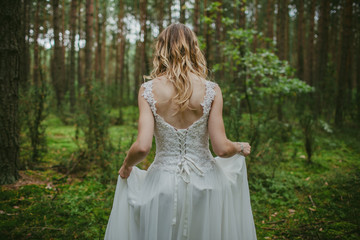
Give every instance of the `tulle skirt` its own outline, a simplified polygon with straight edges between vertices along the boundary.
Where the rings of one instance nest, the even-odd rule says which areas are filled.
[[[201,176],[191,172],[188,183],[174,173],[158,169],[147,171],[134,167],[128,179],[122,179],[119,175],[113,204],[105,235],[106,240],[113,240],[117,239],[126,240],[178,240],[182,239],[199,240],[250,240],[257,239],[250,201],[245,157],[239,154],[229,158],[216,157],[214,168]]]

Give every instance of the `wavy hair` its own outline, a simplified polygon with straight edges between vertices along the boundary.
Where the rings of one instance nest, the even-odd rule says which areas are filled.
[[[180,107],[176,113],[181,112],[189,108],[189,100],[192,95],[193,87],[189,77],[189,73],[192,73],[199,77],[206,78],[207,76],[207,70],[205,58],[199,47],[197,37],[193,31],[182,23],[173,23],[163,30],[159,35],[155,43],[155,49],[153,61],[153,69],[149,76],[143,76],[148,79],[153,79],[162,76],[166,76],[172,83],[175,88],[176,93],[172,100]]]

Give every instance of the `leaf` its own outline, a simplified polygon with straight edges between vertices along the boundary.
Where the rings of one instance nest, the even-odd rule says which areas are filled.
[[[288,210],[290,214],[294,214],[295,212],[295,210],[293,209],[288,209]]]

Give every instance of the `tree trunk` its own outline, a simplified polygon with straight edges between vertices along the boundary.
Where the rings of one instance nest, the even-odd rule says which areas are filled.
[[[356,62],[357,66],[356,67],[356,88],[357,86],[356,97],[357,114],[357,118],[358,126],[360,125],[360,54],[355,54],[357,55]],[[360,6],[357,7],[356,15],[358,20],[356,22],[357,32],[360,32],[360,10]],[[360,37],[358,33],[357,36],[357,49],[356,53],[359,53],[360,51]]]
[[[186,18],[185,20],[186,15],[185,17],[186,11],[185,13],[186,7],[186,1],[184,0],[180,0],[180,20],[179,18],[180,23],[181,23],[185,24]]]
[[[305,26],[304,19],[304,0],[298,0],[298,7],[297,5],[298,11],[298,19],[297,34],[297,74],[299,79],[304,80],[304,45],[305,41],[304,30],[304,24]]]
[[[35,86],[39,86],[39,46],[38,42],[39,32],[39,14],[41,1],[37,1],[36,4],[35,20],[34,31],[34,50],[33,48],[34,55],[33,74],[33,83]]]
[[[53,0],[53,10],[54,44],[54,51],[53,68],[53,72],[52,76],[53,80],[53,84],[56,96],[57,104],[57,108],[60,109],[64,94],[64,87],[65,77],[64,70],[65,70],[63,58],[63,50],[61,45],[60,36],[60,30],[59,7],[59,0]]]
[[[212,66],[211,59],[211,55],[210,57],[211,51],[210,37],[210,33],[209,29],[210,27],[206,21],[204,21],[204,25],[203,27],[204,31],[203,33],[203,37],[205,41],[205,56],[207,64],[207,68],[210,69],[211,69],[211,64]],[[208,1],[206,0],[204,0],[204,15],[205,17],[209,17],[209,12],[207,8],[208,6]]]
[[[164,12],[164,4],[163,0],[156,0],[157,2],[158,9],[157,18],[157,22],[159,30],[159,34],[160,33],[162,32],[164,28],[163,28]]]
[[[125,52],[126,56],[125,58],[126,60],[124,68],[125,76],[126,82],[125,80],[126,97],[126,103],[128,104],[130,100],[131,96],[130,79],[129,62],[130,62],[129,58],[130,59],[129,55],[129,51],[128,48]]]
[[[218,63],[222,63],[222,54],[221,43],[223,39],[222,38],[222,25],[221,21],[222,17],[223,5],[222,0],[218,0],[219,5],[217,9],[216,15],[215,26],[215,39],[216,43],[215,52],[215,62]],[[223,80],[224,71],[221,69],[219,69],[216,73],[216,79],[221,80]]]
[[[102,79],[102,81],[105,85],[106,80],[105,75],[105,70],[106,52],[106,44],[107,38],[106,31],[107,13],[107,1],[104,1],[104,4],[102,16],[103,16],[101,28],[102,30],[101,51],[100,64],[100,79]]]
[[[288,11],[288,0],[278,0],[277,6],[278,6],[277,22],[276,27],[276,31],[277,37],[276,41],[277,53],[280,60],[287,60],[288,46],[288,20],[289,16]],[[282,106],[282,101],[280,97],[279,100],[277,104],[277,115],[278,121],[282,121],[283,119]]]
[[[94,9],[93,0],[86,0],[86,7],[85,30],[85,37],[86,41],[85,50],[85,74],[84,78],[85,82],[85,93],[86,107],[87,121],[88,119],[87,128],[87,133],[85,139],[86,144],[89,151],[97,150],[101,146],[97,144],[96,127],[98,126],[94,126],[96,120],[96,116],[94,115],[92,86],[93,80],[93,70],[92,72],[93,66],[92,56],[93,38],[93,19]]]
[[[268,0],[267,5],[266,17],[267,21],[267,26],[266,37],[270,39],[270,42],[266,44],[268,48],[272,46],[274,33],[274,25],[273,21],[274,17],[274,4],[273,0]]]
[[[18,173],[19,149],[19,136],[18,113],[19,93],[20,71],[20,60],[22,56],[20,54],[20,44],[24,41],[20,39],[21,35],[21,27],[20,14],[21,0],[11,0],[13,1],[1,0],[0,17],[0,80],[0,164],[0,184],[9,184],[14,182],[20,177]]]
[[[60,84],[62,89],[63,97],[64,99],[64,95],[67,93],[69,84],[68,81],[68,74],[68,69],[66,68],[65,59],[65,51],[66,53],[65,44],[65,1],[61,1],[62,5],[61,6],[61,62],[63,70],[63,73],[61,79]]]
[[[312,86],[313,86],[313,82],[314,62],[314,37],[315,19],[314,21],[316,2],[314,1],[310,1],[309,22],[309,28],[307,46],[307,60],[305,70],[305,76],[306,82]]]
[[[316,103],[317,109],[314,111],[317,113],[322,113],[324,91],[327,90],[325,85],[324,76],[326,76],[327,69],[328,55],[328,23],[330,10],[329,12],[330,1],[321,1],[320,6],[320,12],[318,30],[319,28],[318,39],[316,46],[317,50],[317,56],[315,72],[315,77],[314,82],[316,89],[316,97],[317,95]]]
[[[142,79],[144,74],[146,74],[147,63],[146,50],[147,31],[146,27],[147,15],[147,0],[140,0],[140,24],[141,28],[140,35],[140,46],[139,44],[140,50],[140,67],[141,65],[140,72],[140,76],[136,79],[135,86],[135,93],[136,91],[135,99],[137,99],[137,95],[141,83],[140,78]]]
[[[76,103],[75,94],[75,40],[76,32],[77,4],[78,0],[72,0],[71,2],[70,17],[70,41],[71,45],[70,54],[70,66],[69,83],[70,103],[70,111],[74,113],[74,107]]]
[[[21,52],[23,57],[21,59],[20,57],[21,78],[20,82],[21,82],[22,89],[27,90],[28,86],[28,81],[30,69],[31,62],[30,55],[29,47],[30,31],[30,23],[31,7],[30,0],[24,0],[23,3],[23,7],[22,11],[23,17],[21,18],[22,22],[22,35]]]
[[[337,79],[337,90],[336,103],[335,124],[340,127],[343,123],[344,107],[345,98],[344,94],[346,93],[346,87],[351,78],[351,60],[352,52],[351,54],[352,48],[352,0],[344,0],[344,7],[342,15],[342,23],[343,27],[342,28],[341,46],[340,67]]]
[[[140,83],[139,79],[141,74],[141,58],[140,51],[141,45],[140,47],[140,42],[139,40],[135,43],[136,45],[135,49],[134,70],[134,83],[135,85],[133,94],[134,100],[135,103],[136,101],[139,87],[138,87]]]
[[[106,64],[107,80],[107,86],[109,87],[113,87],[111,86],[114,82],[115,76],[115,71],[117,70],[114,70],[115,68],[114,62],[116,62],[117,42],[117,33],[113,32],[112,35],[112,39],[111,43],[108,48],[108,55],[107,60],[108,64]]]
[[[288,6],[288,0],[278,0],[278,11],[277,18],[276,31],[277,37],[276,41],[277,53],[280,60],[285,60],[287,59],[287,55],[288,47],[287,48],[288,40],[287,35],[288,31],[286,30],[287,26],[288,18],[288,10],[287,12]]]
[[[167,5],[168,9],[168,19],[170,25],[172,22],[172,8],[171,10],[172,4],[172,0],[168,0],[168,7]]]
[[[194,28],[193,29],[196,35],[200,34],[199,33],[199,24],[200,14],[199,10],[200,6],[200,0],[195,0],[194,10],[193,17],[193,24]]]
[[[87,85],[86,91],[88,91],[91,83],[92,77],[92,56],[93,36],[93,0],[86,0],[86,24],[85,29],[86,35],[85,56],[85,85]]]
[[[125,25],[124,21],[125,13],[124,1],[120,0],[119,4],[118,23],[118,27],[117,44],[116,49],[117,47],[117,58],[116,62],[118,63],[116,67],[117,67],[117,78],[116,82],[120,85],[116,88],[119,94],[118,98],[119,102],[117,102],[119,109],[119,117],[117,123],[122,125],[123,121],[122,108],[125,105],[123,104],[124,98],[124,86],[125,88],[124,79],[124,70],[125,48],[126,39],[125,34]]]
[[[284,59],[290,61],[289,50],[289,14],[289,10],[288,6],[289,4],[289,0],[284,0],[284,4],[283,17],[285,26],[284,31]]]
[[[341,33],[341,10],[340,6],[337,5],[332,7],[332,9],[336,8],[336,13],[334,14],[330,14],[330,19],[328,25],[330,26],[329,35],[329,46],[328,44],[329,53],[331,57],[332,58],[327,61],[331,61],[337,68],[336,71],[338,71],[338,68],[340,64],[339,60],[340,58],[340,53],[339,49]],[[332,11],[331,9],[330,12]]]
[[[360,55],[358,54],[357,55],[357,59],[356,64],[357,62],[356,73],[356,84],[357,88],[356,95],[356,100],[357,112],[358,126],[360,122]],[[357,36],[358,48],[358,52],[360,51],[360,36]],[[360,30],[359,28],[358,31]]]
[[[239,26],[240,28],[245,29],[246,27],[246,16],[245,12],[246,8],[246,0],[240,0],[239,19]]]
[[[81,6],[82,0],[78,1],[78,33],[79,39],[78,44],[77,63],[77,74],[78,90],[78,94],[80,94],[80,90],[84,85],[83,77],[83,73],[81,57],[81,52],[82,52],[81,48],[80,41],[82,38],[82,23]]]
[[[99,1],[101,0],[95,0],[95,11],[96,9],[95,16],[95,34],[96,42],[94,68],[95,66],[95,80],[98,82],[102,81],[99,76],[100,74],[100,66],[99,61],[101,54],[101,41],[100,43],[101,37],[101,28],[100,15],[99,17],[100,12]]]
[[[253,28],[255,31],[256,32],[253,37],[253,49],[254,53],[256,51],[258,39],[257,39],[258,23],[258,0],[254,0],[254,23]]]

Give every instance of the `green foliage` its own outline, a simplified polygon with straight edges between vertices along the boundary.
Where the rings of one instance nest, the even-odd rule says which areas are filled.
[[[282,145],[283,161],[278,163],[277,174],[273,177],[271,169],[273,162],[278,156],[270,154],[273,150],[271,145],[265,145],[268,151],[259,153],[261,159],[269,158],[269,161],[263,161],[259,164],[260,159],[252,159],[248,164],[249,182],[251,193],[252,206],[257,227],[258,238],[276,239],[280,238],[291,239],[355,239],[359,237],[358,227],[360,210],[358,203],[360,199],[359,182],[359,166],[358,160],[360,151],[351,152],[353,138],[348,135],[342,137],[338,134],[335,136],[325,132],[318,131],[318,149],[313,156],[313,164],[309,165],[304,162],[305,156],[302,140],[297,138]],[[298,127],[292,131],[294,136],[302,136],[302,129]],[[338,145],[346,138],[347,143]],[[318,125],[314,125],[314,130],[318,130]]]
[[[1,221],[0,230],[3,239],[22,239],[26,238],[35,239],[90,239],[103,237],[111,207],[114,191],[113,187],[102,185],[96,178],[88,178],[80,182],[75,183],[71,185],[65,184],[54,187],[50,185],[32,185],[24,186],[17,190],[11,191],[7,191],[1,190],[1,213],[0,217]]]
[[[259,142],[253,156],[246,158],[252,208],[255,221],[258,239],[312,239],[316,238],[325,239],[355,239],[359,237],[358,227],[360,212],[359,204],[360,198],[359,183],[360,157],[358,135],[353,129],[338,131],[334,128],[330,134],[323,126],[327,124],[314,124],[313,128],[317,142],[312,158],[313,163],[309,165],[304,162],[306,153],[303,143],[303,134],[301,126],[296,118],[289,124],[285,122],[278,122],[274,116],[264,124],[255,125],[261,134],[257,138]],[[48,151],[41,166],[37,170],[21,172],[27,182],[30,177],[32,185],[24,185],[18,188],[10,188],[3,186],[0,191],[0,234],[5,239],[92,239],[103,238],[113,201],[117,173],[126,154],[136,135],[136,124],[132,121],[137,118],[138,111],[136,107],[124,108],[126,126],[110,126],[109,138],[114,148],[108,151],[106,162],[108,171],[104,171],[96,162],[85,172],[78,171],[68,175],[60,169],[59,163],[76,159],[77,142],[70,139],[75,136],[76,127],[64,125],[56,115],[49,115],[45,122],[47,126]],[[240,118],[233,119],[228,116],[236,116],[236,108],[231,108],[224,120],[239,127],[238,133],[241,138],[246,134],[252,134],[249,120],[251,115],[243,113]],[[154,148],[149,155],[139,166],[146,169],[154,155]],[[263,122],[263,118],[269,118],[264,114],[254,113],[253,122]],[[79,143],[82,147],[85,143],[84,134],[79,134]],[[224,93],[232,92],[231,89],[225,88]],[[242,104],[238,98],[233,104]],[[118,115],[113,109],[110,114]],[[284,110],[293,106],[285,105]],[[228,131],[232,138],[235,133]],[[69,168],[73,165],[69,163]]]
[[[314,135],[313,136],[314,130],[314,125],[315,121],[313,119],[311,115],[302,115],[304,116],[300,117],[300,124],[303,130],[304,136],[304,144],[307,156],[307,159],[310,164],[311,162],[311,158],[313,154],[315,142]]]
[[[250,43],[253,41],[254,31],[252,30],[235,29],[228,32],[231,40],[224,43],[224,54],[234,62],[232,69],[233,71],[237,71],[236,75],[240,78],[243,76],[246,80],[247,90],[249,95],[255,95],[258,97],[272,96],[276,97],[285,96],[292,96],[301,93],[307,93],[313,91],[314,89],[302,81],[294,77],[294,69],[290,67],[287,61],[281,61],[271,50],[265,49],[259,49],[255,52],[252,52],[250,48]]]
[[[41,83],[40,86],[32,86],[26,91],[22,90],[20,94],[20,98],[19,111],[20,118],[21,132],[24,133],[21,137],[21,145],[23,149],[21,159],[21,164],[22,168],[34,168],[36,164],[40,161],[47,150],[47,145],[45,132],[46,130],[46,126],[44,123],[45,118],[49,115],[49,107],[47,103],[48,97],[50,93],[49,87],[46,83]]]
[[[97,82],[93,81],[88,90],[82,89],[80,104],[81,108],[77,110],[76,125],[76,133],[75,138],[77,141],[80,131],[84,133],[85,139],[85,149],[80,149],[80,153],[79,157],[83,156],[83,161],[81,161],[81,166],[84,167],[89,166],[89,163],[98,163],[102,169],[106,167],[105,160],[108,157],[107,152],[111,147],[108,130],[109,126],[109,111],[106,109],[111,109],[106,104],[104,97],[105,95],[104,91]]]

